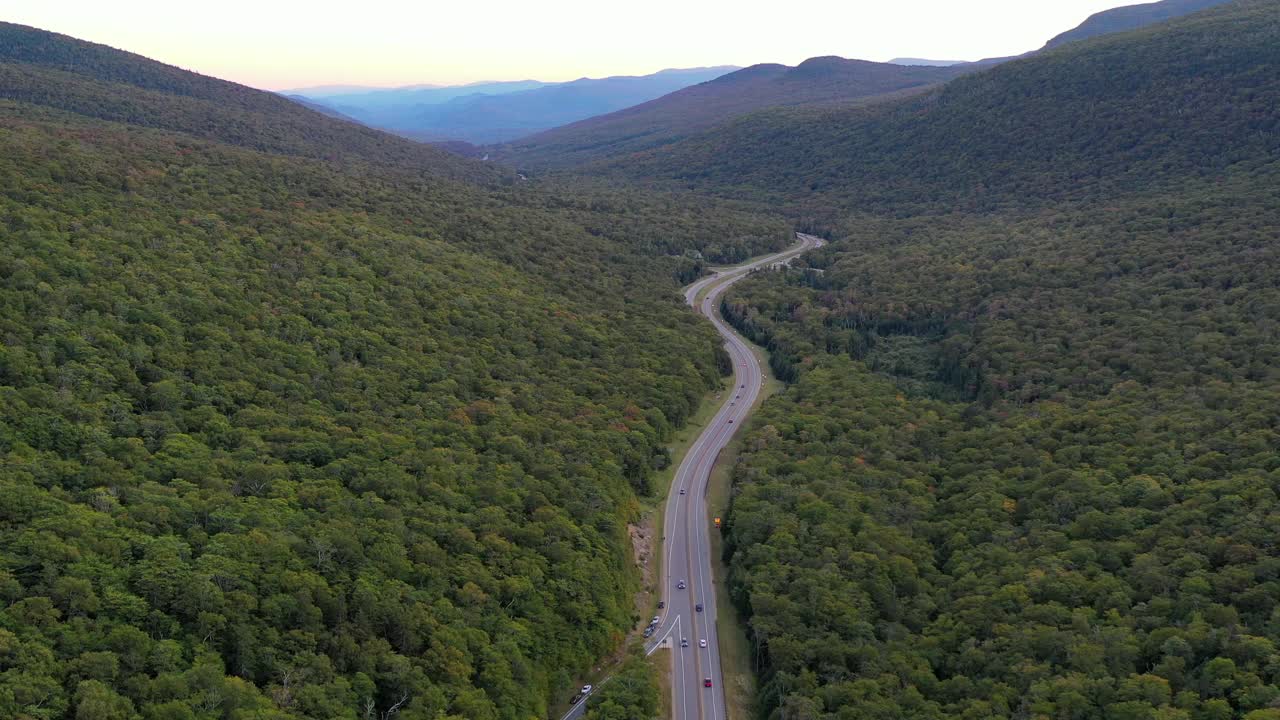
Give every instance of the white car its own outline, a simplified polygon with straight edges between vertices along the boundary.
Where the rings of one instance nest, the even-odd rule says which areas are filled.
[[[705,648],[707,647],[707,643],[705,639],[700,639],[699,643],[701,648]]]
[[[581,693],[584,695],[589,694],[593,690],[593,686],[589,684],[583,686]]]

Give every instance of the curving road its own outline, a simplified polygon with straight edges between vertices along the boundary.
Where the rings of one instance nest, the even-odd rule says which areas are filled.
[[[764,383],[762,369],[747,343],[723,321],[717,311],[721,293],[755,269],[784,262],[825,243],[819,238],[797,233],[798,243],[788,250],[733,267],[721,269],[685,288],[685,300],[693,306],[704,289],[708,292],[695,309],[710,320],[723,337],[735,370],[734,382],[720,409],[685,455],[674,476],[666,506],[664,552],[660,592],[666,603],[656,631],[646,647],[648,654],[665,645],[672,650],[672,670],[673,716],[675,720],[727,720],[717,633],[717,613],[710,547],[710,520],[706,503],[707,481],[719,455],[752,410]],[[574,720],[585,712],[587,698],[583,698],[562,720]],[[681,640],[688,640],[688,647],[682,647]],[[704,687],[709,678],[713,687]]]

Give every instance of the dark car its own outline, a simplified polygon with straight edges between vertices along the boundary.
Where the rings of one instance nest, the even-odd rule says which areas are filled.
[[[677,583],[677,588],[682,590],[686,588],[686,582],[682,580]]]
[[[583,697],[581,693],[578,693],[573,696],[570,703],[572,705],[576,705]]]
[[[659,601],[657,606],[660,610],[661,609],[665,608],[665,601]]]
[[[697,612],[702,612],[703,610],[703,604],[699,603],[697,604],[696,604],[695,608]]]

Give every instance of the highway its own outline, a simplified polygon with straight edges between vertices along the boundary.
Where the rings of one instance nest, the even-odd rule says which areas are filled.
[[[711,521],[706,504],[707,483],[718,456],[749,415],[761,391],[764,377],[759,363],[746,341],[730,328],[717,312],[722,292],[755,269],[785,262],[824,243],[820,238],[797,233],[798,243],[787,250],[717,271],[685,288],[686,302],[693,306],[704,289],[707,295],[694,308],[709,319],[723,337],[735,371],[734,381],[716,414],[686,453],[674,476],[664,513],[663,566],[658,591],[666,602],[657,630],[645,646],[649,654],[664,646],[671,648],[672,666],[671,679],[674,720],[723,720],[727,718],[717,632],[717,612],[710,546]],[[562,720],[572,720],[584,714],[588,698],[584,697]]]

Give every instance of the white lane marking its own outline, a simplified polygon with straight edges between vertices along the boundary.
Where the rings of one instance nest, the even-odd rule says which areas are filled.
[[[706,496],[710,473],[717,455],[733,436],[737,428],[723,421],[736,414],[727,397],[707,429],[699,436],[684,457],[673,481],[674,488],[694,489],[689,483],[700,484],[699,496],[687,505],[686,524],[694,523],[692,544],[686,540],[686,553],[695,546],[699,557],[699,584],[704,606],[703,619],[704,635],[708,642],[707,653],[709,671],[713,678],[720,677],[717,660],[718,643],[710,632],[711,615],[715,610],[714,602],[708,604],[705,574],[710,566],[709,549],[709,528],[706,524]],[[725,345],[733,359],[735,372],[744,365],[747,371],[735,373],[735,384],[752,386],[745,392],[747,402],[744,407],[751,408],[758,396],[757,377],[763,388],[763,374],[758,361],[745,342],[719,318],[714,302],[732,285],[746,277],[750,271],[769,263],[791,258],[823,243],[810,236],[797,233],[800,243],[798,247],[731,270],[721,271],[687,288],[685,301],[709,319],[725,340]],[[723,698],[723,682],[719,682],[713,691],[711,704],[715,720],[719,720],[719,711]],[[683,652],[679,654],[681,684],[687,681]],[[676,494],[677,501],[668,508],[668,515],[679,516],[680,496]],[[713,283],[700,308],[696,304],[697,295]],[[686,692],[682,694],[682,717],[689,718]],[[664,635],[664,639],[677,627],[682,628],[683,616],[676,616],[675,625]],[[673,541],[667,547],[669,584]],[[709,444],[717,449],[716,453],[704,452]],[[676,528],[678,523],[668,522],[668,527]],[[693,478],[688,477],[691,463]]]

